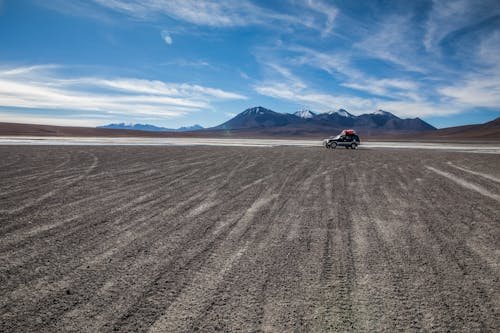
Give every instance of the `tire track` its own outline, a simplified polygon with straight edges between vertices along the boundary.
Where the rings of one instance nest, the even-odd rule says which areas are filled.
[[[42,203],[64,189],[74,185],[84,179],[97,167],[98,161],[97,157],[93,153],[92,155],[93,161],[91,165],[83,172],[83,174],[68,182],[55,189],[48,192],[38,198],[24,204],[17,208],[6,211],[1,211],[0,209],[0,214],[8,214],[10,215],[22,212],[28,208],[38,205]]]
[[[478,185],[468,182],[463,179],[459,178],[452,174],[435,168],[427,165],[425,167],[430,170],[446,178],[467,189],[472,190],[484,196],[486,196],[496,201],[500,202],[500,195],[493,193]]]

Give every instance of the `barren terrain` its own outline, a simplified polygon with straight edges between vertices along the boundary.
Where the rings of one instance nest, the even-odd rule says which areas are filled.
[[[0,332],[118,331],[183,332],[272,332],[419,331],[494,332],[500,328],[500,155],[409,149],[328,150],[314,147],[268,147],[40,146],[0,146]]]

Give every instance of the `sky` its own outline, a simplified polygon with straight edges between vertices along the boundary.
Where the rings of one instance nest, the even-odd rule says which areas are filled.
[[[310,109],[318,113],[343,108],[354,114],[370,113],[378,109],[389,111],[402,118],[421,118],[438,128],[484,122],[500,117],[500,2],[496,0],[411,1],[295,0],[270,1],[248,0],[0,0],[0,121],[59,125],[94,126],[120,122],[145,123],[173,128],[197,124],[207,127],[218,125],[249,107],[262,106],[280,112],[292,113],[301,109]]]

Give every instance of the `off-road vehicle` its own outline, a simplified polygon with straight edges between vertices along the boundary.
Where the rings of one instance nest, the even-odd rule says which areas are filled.
[[[334,149],[339,146],[343,146],[347,149],[350,148],[355,150],[360,143],[360,139],[354,130],[343,130],[340,134],[334,137],[331,137],[323,140],[323,144],[325,148]]]

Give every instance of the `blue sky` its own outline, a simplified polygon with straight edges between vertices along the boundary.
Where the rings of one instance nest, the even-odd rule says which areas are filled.
[[[133,0],[0,0],[0,121],[62,125],[93,126],[114,122],[147,123],[169,127],[197,124],[213,127],[249,107],[261,105],[280,112],[293,112],[304,107],[320,112],[344,108],[355,114],[368,113],[380,108],[402,117],[420,117],[438,127],[485,122],[500,116],[500,4],[498,0],[410,1],[367,1],[285,0],[281,1]]]

